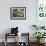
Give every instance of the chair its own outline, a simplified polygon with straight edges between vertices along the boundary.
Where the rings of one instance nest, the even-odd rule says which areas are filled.
[[[25,41],[23,41],[19,42],[19,46],[30,46],[29,37],[29,33],[21,33],[22,40],[25,39]]]
[[[16,46],[18,46],[18,28],[17,27],[15,28],[11,28],[11,33],[5,33],[5,46],[7,46],[7,42],[8,44],[7,39],[7,38],[14,37],[12,36],[17,36],[17,37],[16,41],[17,40],[16,44],[17,42]]]

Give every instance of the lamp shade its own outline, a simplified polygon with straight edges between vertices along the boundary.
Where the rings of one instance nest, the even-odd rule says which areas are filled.
[[[18,33],[18,27],[14,28],[11,28],[11,32],[12,34],[17,33]]]

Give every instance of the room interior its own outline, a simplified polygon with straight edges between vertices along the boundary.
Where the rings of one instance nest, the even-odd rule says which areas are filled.
[[[46,0],[0,0],[0,46],[46,46]]]

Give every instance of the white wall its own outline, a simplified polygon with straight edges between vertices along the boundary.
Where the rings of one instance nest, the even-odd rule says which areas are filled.
[[[31,34],[32,31],[31,26],[32,24],[36,24],[36,0],[0,0],[0,34],[4,33],[6,29],[8,32],[7,28],[8,29],[12,27],[19,27],[19,31],[22,32],[29,32],[32,37],[32,32]],[[26,20],[10,20],[10,7],[26,7]]]
[[[29,1],[31,0],[25,1],[27,0],[15,0],[17,1],[13,0],[6,0],[8,1],[4,0],[3,1],[2,3],[2,0],[0,0],[0,28],[1,32],[0,33],[4,32],[4,29],[14,27],[18,26],[19,27],[19,31],[22,32],[27,32],[29,31],[25,29],[29,28],[32,24],[36,24],[36,0],[35,1],[33,0]],[[10,7],[18,7],[16,6],[21,7],[26,7],[26,20],[10,20]]]

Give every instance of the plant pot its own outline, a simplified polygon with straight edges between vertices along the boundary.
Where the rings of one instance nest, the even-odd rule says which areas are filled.
[[[40,43],[40,39],[37,39],[37,43]]]
[[[40,39],[40,43],[44,43],[44,40],[46,39]]]
[[[39,39],[36,41],[40,44],[43,43],[45,39]]]

